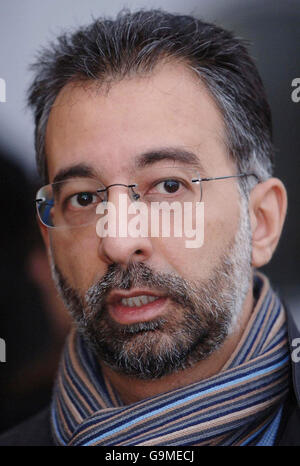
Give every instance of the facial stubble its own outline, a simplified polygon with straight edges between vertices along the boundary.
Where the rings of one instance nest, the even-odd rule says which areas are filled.
[[[213,269],[209,278],[204,280],[188,280],[178,275],[155,271],[143,262],[130,262],[125,271],[118,263],[109,265],[106,274],[82,296],[76,289],[72,288],[52,258],[52,274],[64,302],[76,322],[78,330],[98,359],[115,371],[146,380],[156,379],[177,371],[185,369],[206,358],[220,347],[237,324],[249,286],[251,274],[251,233],[246,199],[242,197],[240,223],[237,233],[222,255],[217,266]],[[109,314],[106,301],[109,293],[114,289],[127,290],[134,287],[143,287],[168,297],[167,310],[162,316],[150,321],[126,325],[118,324]]]

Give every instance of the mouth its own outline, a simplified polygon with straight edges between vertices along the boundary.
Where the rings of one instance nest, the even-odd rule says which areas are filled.
[[[107,301],[108,311],[111,317],[120,324],[126,325],[141,322],[149,321],[159,316],[164,312],[168,298],[167,296],[162,296],[148,290],[131,290],[126,292],[113,292]]]

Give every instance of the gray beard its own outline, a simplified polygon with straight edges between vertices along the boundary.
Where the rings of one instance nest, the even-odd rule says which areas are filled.
[[[177,371],[185,369],[206,358],[219,348],[236,327],[251,280],[251,231],[246,197],[241,196],[241,213],[239,229],[234,239],[220,258],[218,266],[214,268],[209,279],[191,281],[174,274],[161,273],[153,270],[143,262],[131,262],[125,271],[119,264],[111,264],[102,279],[89,288],[85,295],[81,296],[77,290],[71,287],[52,258],[52,274],[60,295],[75,321],[78,329],[99,360],[115,371],[144,380],[156,379]],[[111,318],[107,310],[106,300],[108,295],[113,289],[128,290],[133,287],[144,287],[168,296],[171,304],[163,316],[150,321],[126,325],[119,324]]]

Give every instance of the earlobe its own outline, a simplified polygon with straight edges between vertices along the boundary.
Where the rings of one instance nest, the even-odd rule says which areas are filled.
[[[252,263],[253,267],[261,267],[269,262],[277,246],[280,237],[286,214],[287,206],[287,196],[285,188],[282,182],[276,178],[270,178],[267,181],[260,183],[254,187],[250,195],[249,207],[252,232]]]

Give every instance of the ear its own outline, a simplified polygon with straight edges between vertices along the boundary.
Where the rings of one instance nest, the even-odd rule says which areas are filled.
[[[261,267],[269,262],[275,250],[281,235],[287,209],[287,197],[286,190],[282,182],[276,178],[271,178],[266,181],[259,183],[251,191],[249,203],[249,209],[252,232],[252,267]]]

